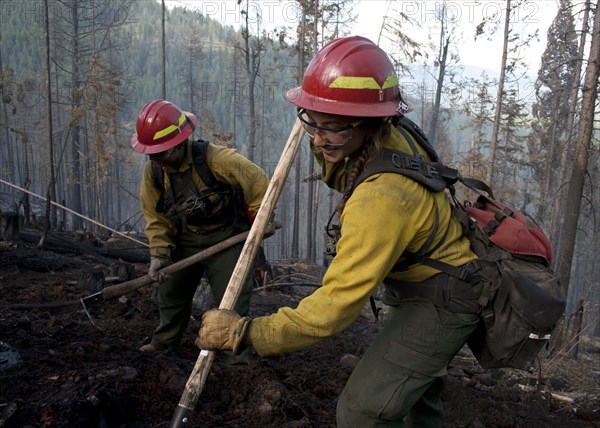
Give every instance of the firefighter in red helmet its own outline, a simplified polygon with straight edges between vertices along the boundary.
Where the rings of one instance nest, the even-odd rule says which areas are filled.
[[[465,312],[452,293],[438,300],[438,293],[460,287],[469,291],[472,286],[411,258],[410,254],[425,254],[432,259],[460,268],[476,258],[458,220],[453,217],[450,204],[444,192],[433,193],[416,181],[394,172],[379,172],[358,181],[370,163],[386,149],[430,157],[414,136],[398,126],[409,109],[400,95],[396,73],[387,55],[371,41],[362,37],[347,37],[332,41],[321,49],[308,65],[301,86],[287,92],[287,99],[294,105],[308,135],[312,152],[322,168],[322,178],[326,184],[344,194],[338,206],[341,236],[336,246],[336,254],[323,279],[323,285],[301,301],[296,308],[282,307],[274,314],[251,319],[223,310],[211,310],[204,314],[197,343],[203,349],[242,349],[244,345],[252,345],[261,357],[304,348],[337,334],[358,317],[365,304],[381,283],[385,284],[382,300],[389,308],[385,324],[353,371],[337,404],[337,427],[409,426],[443,427],[442,398],[447,377],[447,366],[475,329],[479,320],[476,313]],[[420,296],[422,290],[431,291],[431,296]]]
[[[137,133],[132,136],[131,143],[132,147],[137,151],[144,154],[153,155],[166,151],[184,142],[194,131],[197,123],[197,119],[195,115],[189,112],[183,112],[179,107],[168,101],[164,100],[156,100],[147,103],[142,108],[139,113],[136,125],[136,129]]]
[[[140,111],[131,144],[134,150],[150,156],[144,168],[140,194],[140,200],[146,223],[145,232],[149,240],[151,260],[148,274],[155,280],[160,282],[158,289],[160,321],[149,342],[141,347],[140,351],[157,351],[178,348],[191,315],[193,296],[202,276],[206,274],[217,306],[222,298],[242,248],[242,244],[224,250],[217,254],[170,275],[166,276],[159,271],[169,264],[186,258],[231,236],[247,230],[257,211],[268,186],[268,178],[262,169],[232,149],[202,141],[192,141],[191,137],[197,124],[197,117],[168,101],[160,99],[146,103]],[[242,316],[248,313],[253,279],[247,278],[235,310]]]

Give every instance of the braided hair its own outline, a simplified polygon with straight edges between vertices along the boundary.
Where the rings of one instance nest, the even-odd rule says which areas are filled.
[[[345,190],[344,194],[336,208],[337,215],[341,216],[346,203],[350,197],[356,180],[364,170],[370,160],[380,155],[382,151],[384,143],[390,134],[392,125],[389,118],[378,118],[369,118],[359,126],[367,128],[370,131],[359,149],[351,155],[346,168]]]

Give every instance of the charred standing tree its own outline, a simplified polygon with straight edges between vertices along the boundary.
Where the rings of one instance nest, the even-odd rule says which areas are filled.
[[[562,233],[562,250],[558,260],[557,272],[560,278],[565,291],[568,292],[569,284],[577,233],[577,225],[580,213],[585,177],[587,172],[589,153],[591,149],[596,101],[598,96],[598,80],[600,76],[600,0],[597,0],[595,8],[595,14],[588,63],[586,69],[584,83],[582,90],[582,101],[579,128],[575,150],[575,159],[571,169],[572,171],[567,194],[566,206],[570,207],[565,214],[565,220]]]
[[[431,46],[432,50],[435,50],[434,67],[438,67],[438,72],[435,78],[435,96],[433,105],[431,109],[431,115],[429,123],[428,136],[435,146],[440,147],[443,145],[437,144],[437,133],[441,125],[440,121],[441,103],[441,99],[445,81],[448,77],[452,81],[455,74],[454,69],[458,62],[458,54],[452,49],[452,45],[456,42],[456,24],[452,24],[456,21],[456,17],[449,14],[445,0],[436,11],[437,19],[440,24],[439,33],[438,37],[439,41],[437,46]]]
[[[577,42],[574,22],[570,4],[567,0],[562,0],[557,14],[548,31],[548,40],[546,49],[543,54],[541,65],[536,83],[536,95],[539,101],[534,108],[534,115],[537,116],[536,133],[539,137],[541,151],[546,154],[543,164],[545,170],[542,182],[544,184],[541,190],[540,218],[545,221],[550,214],[554,201],[558,202],[563,186],[558,184],[563,182],[564,176],[559,179],[560,171],[565,168],[560,164],[560,151],[565,151],[573,129],[567,126],[568,120],[563,119],[569,116],[570,104],[572,100],[571,93],[575,82],[579,83],[579,77],[581,70],[576,71],[578,46]],[[555,236],[554,230],[551,236]]]
[[[71,153],[70,181],[71,187],[70,191],[71,207],[77,212],[82,212],[81,181],[80,145],[81,133],[81,128],[78,117],[73,119],[72,124]],[[79,88],[80,82],[79,59],[79,10],[77,0],[72,0],[71,7],[71,13],[73,29],[73,40],[71,62],[72,97],[71,102],[73,110],[76,111],[80,108],[81,102],[81,92]],[[73,219],[73,229],[81,229],[83,223],[79,217],[75,216]]]
[[[47,133],[49,180],[47,188],[46,215],[46,222],[44,232],[38,246],[43,248],[49,228],[56,226],[56,210],[51,204],[56,198],[53,145],[53,131],[51,91],[50,45],[49,22],[49,15],[48,0],[44,0],[44,16],[45,50],[45,86],[47,121]]]
[[[566,193],[568,173],[571,170],[569,166],[573,161],[573,142],[577,134],[575,123],[577,104],[580,88],[580,78],[582,70],[587,36],[589,31],[589,16],[591,5],[591,1],[587,0],[584,9],[581,33],[577,56],[575,59],[575,68],[572,73],[572,77],[570,91],[570,99],[568,105],[567,121],[565,129],[566,133],[565,143],[562,148],[561,157],[559,164],[559,176],[557,180],[557,194],[554,200],[554,206],[552,211],[551,226],[550,231],[553,245],[560,251],[560,224],[563,218],[564,209],[564,205],[566,198]]]
[[[492,182],[494,175],[494,166],[496,155],[502,110],[502,100],[504,93],[504,87],[506,72],[506,68],[508,53],[508,47],[510,31],[511,0],[506,0],[506,9],[504,25],[504,31],[501,67],[497,94],[495,115],[493,125],[491,141],[491,148],[488,173],[487,178],[487,182]]]
[[[257,120],[255,96],[255,92],[256,80],[259,73],[261,63],[261,59],[265,51],[265,47],[260,34],[260,29],[261,17],[257,11],[257,16],[251,19],[256,19],[257,31],[256,37],[253,39],[250,29],[250,1],[246,0],[246,8],[241,12],[244,18],[244,25],[242,29],[242,37],[244,41],[244,45],[241,49],[244,61],[243,62],[247,74],[248,82],[248,99],[249,119],[248,146],[249,144],[248,158],[253,162],[255,158],[256,142],[256,128]],[[242,4],[242,0],[238,0],[238,4]]]

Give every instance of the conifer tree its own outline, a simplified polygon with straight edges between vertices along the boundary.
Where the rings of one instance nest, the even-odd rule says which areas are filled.
[[[518,87],[519,81],[523,78],[525,66],[522,55],[522,48],[529,45],[532,39],[537,39],[537,30],[528,34],[517,34],[514,27],[516,16],[515,12],[524,5],[524,0],[506,0],[505,4],[503,24],[503,47],[501,57],[500,76],[498,80],[498,86],[492,132],[487,181],[492,182],[495,178],[496,158],[500,135],[500,130],[502,122],[506,116],[506,109],[513,109],[506,104],[505,96],[512,90],[511,85]],[[496,30],[493,19],[487,18],[478,25],[476,31],[476,38],[488,31],[493,34]],[[501,16],[496,16],[496,24],[500,22]]]
[[[566,291],[568,291],[572,264],[577,234],[577,228],[583,197],[584,184],[588,167],[589,153],[592,147],[594,127],[594,120],[598,113],[597,106],[600,69],[600,0],[596,2],[589,55],[582,90],[583,95],[582,100],[579,130],[576,141],[574,164],[570,167],[571,173],[567,195],[567,204],[569,208],[565,215],[563,247],[557,265],[557,272]]]
[[[569,0],[560,0],[558,12],[548,31],[546,48],[541,59],[541,65],[535,85],[537,101],[534,105],[532,111],[534,118],[532,135],[538,140],[534,150],[545,154],[542,167],[543,176],[538,177],[543,185],[540,204],[540,219],[547,219],[547,209],[552,207],[552,200],[555,196],[550,193],[557,191],[561,186],[557,186],[560,152],[567,149],[565,145],[571,130],[566,129],[568,112],[570,108],[570,92],[576,77],[574,71],[577,65],[578,42],[571,7]]]
[[[467,115],[467,121],[462,129],[470,132],[470,145],[468,151],[462,158],[461,166],[459,168],[464,175],[485,181],[488,174],[487,169],[486,154],[490,146],[489,131],[493,122],[494,112],[494,99],[490,89],[497,86],[497,82],[490,79],[485,71],[477,78],[471,78],[462,84],[464,92],[467,96],[463,103],[462,111]]]
[[[562,213],[564,209],[566,197],[566,186],[570,171],[569,166],[573,161],[573,150],[574,144],[577,134],[577,128],[575,125],[575,121],[578,109],[578,102],[580,90],[580,80],[583,67],[587,37],[589,30],[589,16],[591,8],[591,0],[586,0],[583,9],[582,26],[579,38],[579,47],[572,79],[569,98],[569,110],[566,119],[564,119],[566,132],[559,162],[559,172],[557,183],[558,192],[554,200],[552,215],[552,220],[550,230],[551,236],[551,240],[557,248],[560,248],[560,224],[563,218]]]

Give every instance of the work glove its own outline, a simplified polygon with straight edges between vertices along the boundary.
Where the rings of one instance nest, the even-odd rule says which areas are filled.
[[[268,224],[267,227],[266,232],[265,230],[264,237],[265,239],[274,235],[276,229],[281,228],[281,223],[277,222],[273,219],[271,219]],[[272,229],[270,230],[269,231],[269,226],[272,226]]]
[[[155,281],[162,283],[168,279],[168,274],[161,272],[157,272],[167,266],[171,263],[170,259],[167,257],[152,256],[150,262],[150,267],[149,265],[148,275]]]
[[[195,343],[200,349],[213,350],[226,350],[233,351],[234,355],[238,354],[242,345],[251,320],[249,317],[242,317],[233,311],[224,309],[211,309],[203,314],[202,319],[202,323]]]

